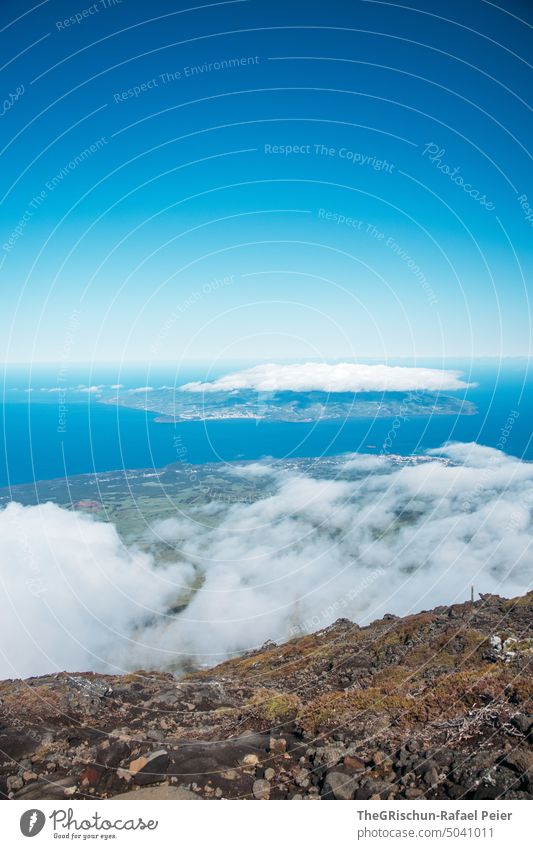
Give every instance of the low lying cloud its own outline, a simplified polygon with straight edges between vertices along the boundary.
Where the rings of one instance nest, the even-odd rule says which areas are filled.
[[[179,514],[154,524],[144,542],[155,552],[165,543],[165,560],[122,544],[114,527],[54,506],[28,507],[13,504],[0,513],[0,557],[5,602],[0,625],[0,638],[4,653],[0,677],[56,670],[158,668],[179,670],[184,664],[206,665],[258,646],[268,639],[279,641],[324,627],[343,615],[363,625],[388,612],[402,615],[438,605],[466,601],[471,589],[511,596],[526,592],[532,585],[533,503],[533,465],[477,444],[452,444],[418,459],[351,455],[321,466],[319,460],[313,475],[284,470],[280,463],[242,466],[247,481],[266,474],[268,491],[262,489],[253,503],[210,502],[186,516]],[[169,563],[169,546],[174,549],[174,563]],[[192,587],[186,605],[184,591]]]
[[[192,579],[193,571],[189,565],[176,563],[172,567],[156,568],[153,557],[134,548],[126,548],[121,541],[114,525],[95,521],[87,515],[63,509],[51,503],[26,507],[12,503],[0,512],[0,585],[2,596],[2,613],[0,617],[0,678],[22,677],[62,670],[76,671],[113,669],[113,652],[118,647],[128,654],[130,645],[138,646],[137,635],[161,617]]]
[[[332,393],[383,391],[452,391],[466,388],[470,385],[461,380],[459,372],[422,368],[345,363],[333,364],[308,362],[294,365],[265,364],[229,374],[211,382],[193,382],[182,385],[181,390],[191,392],[229,392],[237,390],[253,390],[263,392],[274,392],[279,391],[302,392],[318,391]]]

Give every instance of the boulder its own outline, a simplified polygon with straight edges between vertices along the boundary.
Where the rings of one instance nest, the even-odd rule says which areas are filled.
[[[337,771],[332,771],[327,773],[323,790],[323,796],[328,796],[338,800],[349,800],[353,799],[358,783],[353,776]]]
[[[175,786],[165,784],[149,787],[144,787],[111,797],[115,800],[129,800],[133,801],[144,800],[198,800],[202,798],[182,785]]]

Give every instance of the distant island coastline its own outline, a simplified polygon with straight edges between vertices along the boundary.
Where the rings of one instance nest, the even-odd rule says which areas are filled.
[[[157,413],[156,423],[174,423],[192,421],[248,420],[308,423],[319,421],[362,418],[367,419],[398,417],[404,419],[415,417],[475,415],[478,410],[473,402],[447,394],[428,392],[347,393],[303,392],[258,392],[251,390],[211,393],[197,397],[186,392],[165,387],[160,389],[151,389],[145,393],[116,393],[111,397],[99,397],[100,403]]]

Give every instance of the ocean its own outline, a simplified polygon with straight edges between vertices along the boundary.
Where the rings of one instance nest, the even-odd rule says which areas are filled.
[[[176,424],[155,422],[157,414],[98,403],[91,394],[79,402],[68,401],[66,413],[60,421],[57,399],[45,393],[24,391],[20,372],[11,371],[5,381],[2,410],[2,450],[0,456],[0,486],[122,468],[156,468],[178,461],[194,464],[253,459],[333,455],[347,452],[417,454],[451,440],[479,443],[500,449],[529,461],[533,460],[532,432],[533,414],[533,381],[524,361],[510,361],[504,365],[479,364],[467,369],[468,379],[479,384],[465,391],[464,396],[476,405],[476,415],[338,420],[313,423],[257,422],[252,420],[196,421]],[[36,385],[54,386],[54,379],[41,370]],[[129,374],[128,379],[136,386],[143,375]],[[44,394],[46,400],[35,399]]]

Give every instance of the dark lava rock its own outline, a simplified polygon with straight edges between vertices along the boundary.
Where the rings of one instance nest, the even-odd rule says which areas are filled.
[[[530,736],[533,731],[533,716],[531,715],[519,714],[514,717],[512,721],[516,728],[525,736]]]
[[[354,794],[358,787],[358,783],[356,779],[348,774],[337,770],[333,770],[327,773],[323,786],[322,795],[323,799],[349,800],[354,798]]]
[[[65,799],[69,794],[64,792],[76,787],[77,781],[73,776],[68,776],[63,778],[59,778],[52,780],[41,780],[29,783],[14,795],[14,799],[27,800],[35,800],[39,799],[54,800]]]
[[[133,778],[134,784],[142,785],[151,784],[162,781],[166,776],[166,772],[170,763],[170,759],[169,755],[166,751],[162,750],[153,753],[147,758],[147,762],[139,771],[134,774]]]

